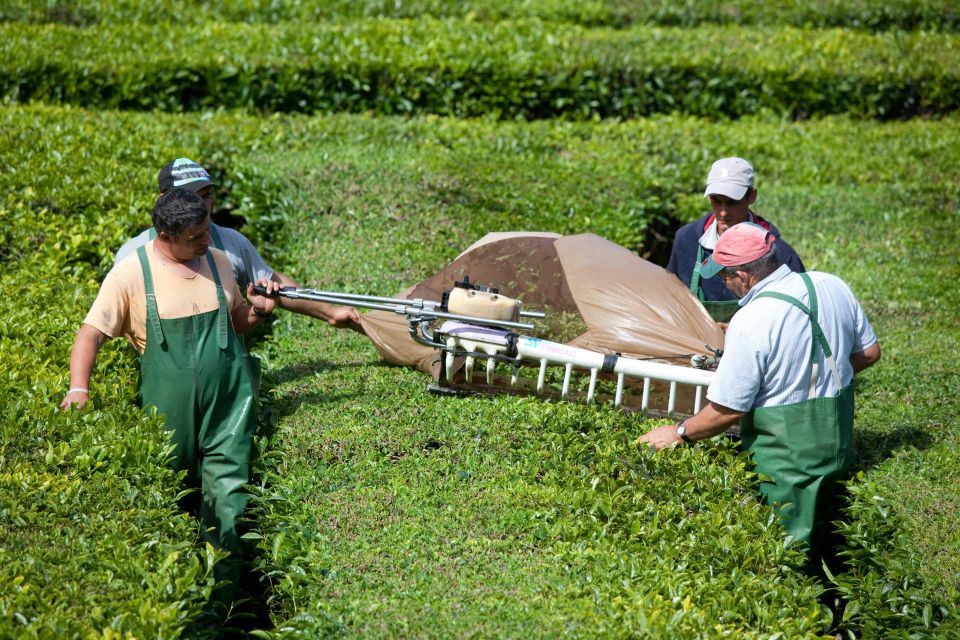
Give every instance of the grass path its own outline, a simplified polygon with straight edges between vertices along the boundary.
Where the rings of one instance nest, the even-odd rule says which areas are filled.
[[[644,425],[609,410],[515,400],[436,399],[424,393],[425,375],[381,365],[366,341],[285,317],[266,348],[279,424],[265,494],[283,499],[264,502],[269,567],[282,567],[289,584],[277,585],[279,630],[307,629],[340,635],[575,636],[668,633],[691,638],[699,620],[683,603],[692,595],[711,623],[743,635],[772,633],[786,627],[801,635],[816,633],[820,618],[810,590],[795,573],[784,569],[771,531],[752,548],[742,536],[764,518],[749,498],[752,483],[734,464],[728,492],[689,511],[688,496],[635,480],[621,483],[629,441]],[[290,186],[294,215],[279,240],[299,278],[315,286],[389,295],[439,268],[485,231],[521,228],[575,232],[607,225],[621,241],[630,241],[631,184],[679,180],[697,172],[693,149],[724,130],[761,169],[761,212],[775,219],[810,267],[836,273],[848,281],[866,307],[885,348],[884,363],[861,378],[857,429],[865,481],[877,484],[903,521],[908,550],[917,554],[930,593],[956,594],[957,515],[939,508],[951,500],[942,490],[956,474],[956,429],[947,419],[959,405],[950,393],[957,329],[957,278],[956,184],[945,180],[957,163],[956,153],[935,154],[956,135],[955,124],[855,125],[833,120],[797,125],[757,122],[720,125],[686,121],[589,125],[500,125],[380,121],[378,136],[350,135],[348,127],[312,148],[248,160]],[[656,459],[654,478],[720,478],[734,459],[706,447],[695,460]],[[637,492],[659,510],[656,527],[635,519],[637,502],[625,507],[625,524],[606,510],[625,490]],[[737,599],[794,603],[784,617],[736,604],[723,615],[724,599],[708,600],[736,583]],[[660,194],[660,205],[690,217],[703,206],[695,197]],[[692,555],[664,556],[663,532],[689,534]],[[703,558],[705,545],[724,546],[746,570],[739,580],[735,568]],[[711,514],[690,530],[685,522],[702,509]],[[645,153],[643,168],[630,164]]]

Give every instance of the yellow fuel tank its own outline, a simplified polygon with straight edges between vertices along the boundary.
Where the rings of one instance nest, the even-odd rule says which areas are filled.
[[[493,320],[518,322],[521,305],[519,301],[498,294],[456,287],[448,293],[447,310],[451,313]]]

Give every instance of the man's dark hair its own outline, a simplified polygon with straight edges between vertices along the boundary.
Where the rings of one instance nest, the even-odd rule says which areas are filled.
[[[727,266],[722,269],[722,275],[729,277],[734,277],[737,272],[745,272],[761,280],[769,275],[783,264],[777,254],[777,246],[773,243],[768,253],[753,261],[740,266]]]
[[[201,224],[206,220],[208,213],[203,199],[192,191],[182,188],[174,188],[161,195],[156,202],[152,214],[153,225],[158,233],[162,232],[176,239],[187,227]]]

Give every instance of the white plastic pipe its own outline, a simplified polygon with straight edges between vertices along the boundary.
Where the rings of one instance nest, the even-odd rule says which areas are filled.
[[[565,366],[561,397],[565,398],[569,396],[571,375],[574,368],[589,370],[590,378],[586,401],[590,404],[594,400],[598,373],[608,364],[607,370],[618,375],[614,403],[616,407],[622,406],[625,376],[643,379],[641,410],[649,410],[652,381],[670,382],[667,413],[675,413],[678,384],[695,385],[694,414],[701,409],[703,398],[703,389],[710,384],[715,374],[710,371],[617,355],[609,367],[611,357],[602,353],[528,336],[517,336],[516,341],[516,358],[539,362],[539,370],[536,391],[543,394],[547,367],[552,364]],[[439,331],[447,336],[445,343],[448,350],[458,349],[495,355],[506,353],[509,342],[506,331],[451,322],[444,325]],[[474,357],[467,357],[465,374],[468,382],[472,379]],[[491,384],[495,365],[494,359],[487,361],[487,381]],[[454,355],[448,351],[446,359],[448,372],[452,367]],[[511,375],[511,384],[516,385],[517,377],[515,369]]]
[[[594,396],[598,372],[598,369],[592,368],[590,371],[590,378],[587,395],[586,402],[588,404],[592,404]]]
[[[602,368],[606,356],[602,353],[522,335],[517,341],[517,352],[520,357],[537,360],[548,360],[554,364],[570,364],[577,368],[585,369]],[[654,379],[693,385],[708,386],[713,378],[714,372],[647,360],[641,360],[622,356],[617,358],[613,369],[613,373],[622,373],[637,378],[648,377]]]

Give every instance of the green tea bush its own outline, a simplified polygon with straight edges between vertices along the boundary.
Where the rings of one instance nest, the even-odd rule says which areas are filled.
[[[653,214],[687,221],[705,212],[701,183],[712,158],[739,152],[758,168],[759,212],[777,223],[811,267],[835,272],[853,285],[882,339],[886,359],[861,377],[857,426],[865,488],[851,506],[848,532],[850,571],[835,578],[852,603],[843,628],[853,634],[950,636],[957,603],[955,575],[937,571],[935,558],[958,556],[956,537],[920,535],[932,525],[956,531],[956,510],[933,514],[922,487],[953,484],[956,458],[924,443],[933,435],[954,446],[956,399],[947,390],[955,358],[957,290],[941,284],[958,278],[955,175],[960,171],[960,125],[955,118],[882,123],[833,118],[796,122],[757,117],[734,123],[670,116],[624,122],[517,122],[339,115],[258,117],[228,112],[178,115],[10,105],[0,108],[0,168],[7,187],[0,196],[0,355],[3,438],[0,442],[0,550],[0,584],[16,586],[0,592],[0,636],[184,635],[209,590],[210,557],[194,546],[197,528],[176,510],[177,483],[166,467],[162,425],[131,406],[136,374],[130,350],[115,340],[101,354],[93,385],[98,406],[78,414],[53,411],[66,386],[69,345],[119,242],[146,225],[157,167],[181,154],[211,166],[227,208],[245,217],[271,261],[313,286],[387,295],[432,273],[485,231],[525,228],[572,233],[597,230],[634,243]],[[629,443],[652,423],[606,409],[512,399],[442,399],[425,394],[423,374],[382,365],[365,339],[280,313],[263,351],[276,432],[264,442],[253,516],[275,629],[265,635],[620,637],[817,637],[829,620],[816,603],[820,586],[802,578],[770,512],[756,500],[748,463],[724,442],[646,458]],[[890,457],[908,444],[918,448],[909,456]]]
[[[402,632],[435,638],[475,633],[501,637],[527,632],[533,637],[612,637],[631,635],[655,637],[768,637],[777,631],[791,637],[814,637],[827,622],[816,601],[817,588],[792,569],[800,556],[783,546],[783,533],[752,495],[754,479],[730,446],[722,444],[651,458],[631,445],[632,435],[651,424],[610,409],[524,401],[433,399],[411,385],[411,376],[384,369],[364,380],[335,369],[321,386],[337,389],[346,396],[297,410],[295,431],[283,434],[279,445],[294,454],[274,461],[285,480],[271,480],[259,497],[266,570],[280,599],[282,621],[269,637],[330,634],[386,637]],[[346,410],[369,379],[393,383],[398,389],[386,397],[364,401],[364,412]],[[486,620],[482,605],[446,610],[443,601],[478,602],[490,586],[514,595],[497,603]],[[378,418],[379,411],[394,406],[398,395],[410,395],[419,407]],[[428,617],[414,614],[427,607],[434,613]]]
[[[680,3],[661,0],[630,1],[624,0],[588,0],[584,2],[565,0],[489,0],[485,1],[421,0],[398,2],[383,0],[244,0],[227,3],[214,3],[207,0],[144,2],[137,0],[75,0],[59,1],[3,0],[0,4],[0,21],[59,22],[76,25],[89,25],[105,22],[159,22],[172,19],[179,23],[197,23],[215,21],[261,22],[342,20],[375,17],[398,18],[455,18],[488,22],[529,17],[594,26],[626,27],[642,24],[694,27],[713,24],[816,26],[821,27],[851,27],[876,30],[897,29],[956,30],[960,22],[960,15],[955,4],[947,0],[898,0],[891,2],[876,0],[821,0],[814,2],[801,0],[773,3],[759,3],[746,0],[690,0]]]
[[[638,27],[628,30],[588,29],[529,20],[489,23],[426,20],[367,20],[341,24],[282,23],[275,25],[212,23],[177,27],[174,39],[169,24],[105,24],[83,29],[54,25],[7,24],[0,27],[0,92],[7,100],[61,102],[97,108],[188,110],[222,107],[290,112],[371,111],[380,114],[431,113],[464,117],[487,115],[508,119],[630,117],[665,112],[734,117],[770,110],[793,117],[840,113],[883,119],[947,113],[955,110],[960,92],[956,36],[924,32],[867,34],[846,30],[703,28],[695,30]],[[737,57],[718,56],[719,51],[739,51]]]
[[[66,389],[68,351],[81,305],[89,303],[90,269],[73,269],[64,258],[72,248],[51,238],[51,245],[17,258],[0,277],[0,368],[3,372],[0,389],[0,553],[4,558],[0,571],[0,637],[178,637],[199,612],[213,585],[212,566],[217,557],[211,549],[198,550],[199,533],[196,523],[176,508],[178,478],[166,465],[170,453],[161,421],[141,414],[128,402],[132,392],[129,381],[137,379],[128,355],[115,348],[105,349],[99,366],[111,370],[96,385],[97,410],[67,413],[56,408]]]
[[[609,595],[632,604],[623,611],[624,623],[634,632],[656,636],[696,637],[697,629],[711,628],[715,634],[731,633],[746,636],[780,632],[794,637],[816,632],[823,623],[813,587],[789,567],[799,564],[799,553],[784,548],[782,532],[766,509],[754,499],[755,481],[743,457],[736,457],[736,449],[723,441],[657,456],[635,450],[628,435],[648,426],[619,418],[600,430],[581,407],[566,406],[544,410],[549,431],[541,436],[536,448],[548,459],[542,470],[546,481],[558,483],[561,497],[548,513],[540,514],[545,538],[555,536],[577,554],[586,552],[587,545],[603,539],[622,551],[622,570],[630,566],[630,573],[610,582],[625,585],[623,592]],[[793,615],[786,615],[774,602],[794,602]],[[738,605],[744,601],[767,604],[751,608]],[[736,594],[729,589],[736,582]]]
[[[956,597],[955,586],[948,586],[953,593],[934,595],[919,577],[920,558],[911,544],[903,542],[905,522],[895,514],[893,505],[878,494],[879,485],[862,477],[851,488],[852,504],[849,511],[856,517],[843,523],[841,530],[849,545],[844,554],[850,570],[833,577],[838,591],[847,601],[841,627],[866,637],[891,637],[932,638],[955,637],[960,631],[960,612],[949,602]]]

